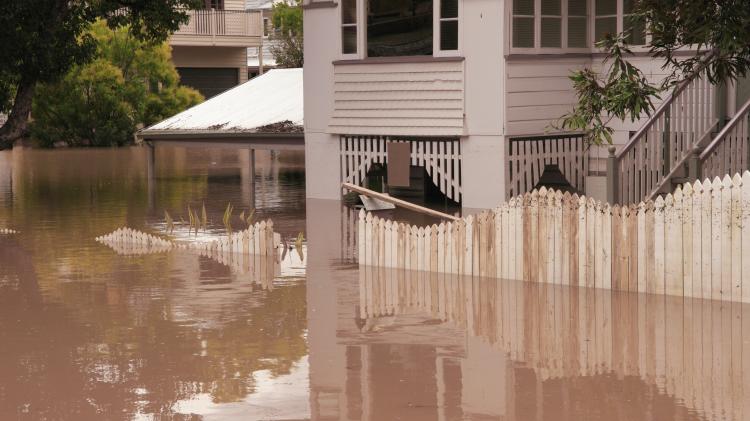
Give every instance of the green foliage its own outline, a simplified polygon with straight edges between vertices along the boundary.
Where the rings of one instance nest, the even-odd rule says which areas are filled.
[[[273,22],[274,30],[271,38],[272,44],[270,49],[276,61],[278,67],[287,68],[299,68],[303,67],[304,58],[303,49],[303,15],[300,0],[295,0],[295,4],[292,5],[282,2],[273,5]]]
[[[578,99],[575,109],[562,117],[554,128],[575,131],[583,131],[591,144],[611,143],[612,129],[607,125],[612,118],[636,120],[654,111],[653,102],[662,92],[689,78],[706,76],[711,83],[716,84],[746,76],[750,68],[750,2],[743,0],[718,1],[712,0],[638,0],[635,6],[635,18],[640,21],[651,38],[647,46],[650,57],[661,62],[669,75],[658,84],[650,84],[637,69],[625,57],[631,53],[626,44],[629,34],[625,33],[605,39],[600,44],[607,56],[602,77],[590,69],[575,72],[571,77]]]
[[[186,9],[197,8],[201,4],[199,0],[107,0],[85,1],[47,0],[5,0],[0,3],[0,87],[0,112],[11,112],[8,121],[0,130],[0,148],[7,147],[20,136],[24,135],[31,106],[30,98],[37,83],[58,81],[66,76],[72,68],[96,60],[96,42],[87,31],[90,25],[100,19],[106,19],[110,28],[129,27],[136,38],[148,42],[162,42],[183,23],[187,21]]]
[[[555,128],[564,131],[583,131],[589,144],[602,145],[606,143],[612,144],[612,128],[607,125],[614,118],[634,121],[643,113],[649,116],[654,109],[653,99],[658,97],[660,89],[651,85],[639,69],[626,60],[625,55],[633,54],[625,43],[624,36],[608,36],[599,45],[607,54],[602,66],[606,69],[603,76],[587,68],[573,73],[570,77],[577,96],[577,103],[572,112],[563,116]]]
[[[295,0],[294,4],[289,4],[285,2],[280,2],[273,5],[272,9],[273,13],[272,22],[275,30],[278,30],[284,32],[290,32],[294,34],[302,34],[303,30],[303,14],[300,0]]]
[[[750,67],[750,2],[743,0],[718,1],[714,0],[639,0],[636,9],[640,17],[646,24],[647,32],[651,34],[652,39],[649,46],[652,56],[663,59],[665,65],[673,69],[671,81],[690,76],[693,72],[704,72],[712,83],[717,84],[726,80],[746,76]],[[692,54],[685,56],[686,46],[692,50]],[[713,52],[707,61],[704,54],[708,51]]]
[[[179,78],[170,58],[170,47],[165,43],[154,44],[141,41],[125,28],[113,30],[101,21],[93,25],[86,35],[95,41],[97,59],[87,64],[77,65],[60,81],[39,85],[35,97],[33,111],[32,136],[44,146],[51,146],[62,140],[71,146],[96,146],[123,145],[130,142],[137,128],[150,125],[202,101],[200,94],[191,88],[178,86]]]

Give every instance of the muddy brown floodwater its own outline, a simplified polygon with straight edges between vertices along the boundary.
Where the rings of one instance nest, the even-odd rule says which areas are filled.
[[[18,230],[18,234],[0,235],[0,420],[501,420],[505,421],[572,420],[750,420],[750,309],[743,305],[477,279],[465,279],[357,268],[355,213],[331,201],[305,200],[304,156],[258,152],[255,185],[250,187],[247,163],[235,151],[158,149],[156,188],[148,190],[144,149],[128,148],[115,150],[0,151],[0,227]],[[272,283],[262,283],[226,264],[180,251],[124,257],[93,239],[124,225],[156,233],[164,229],[164,210],[177,220],[205,202],[211,224],[206,236],[222,234],[222,213],[230,201],[238,212],[257,207],[256,218],[270,218],[287,242],[303,231],[307,240],[306,261],[284,266]],[[395,215],[425,223],[434,222],[409,215]]]

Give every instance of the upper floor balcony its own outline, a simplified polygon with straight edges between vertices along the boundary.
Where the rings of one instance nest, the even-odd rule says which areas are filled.
[[[191,19],[170,37],[170,44],[174,46],[212,46],[235,47],[252,47],[261,45],[263,30],[261,13],[257,11],[231,10],[220,10],[209,9],[205,10],[192,10],[188,12]]]

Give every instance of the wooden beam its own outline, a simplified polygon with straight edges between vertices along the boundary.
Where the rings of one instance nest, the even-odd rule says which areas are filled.
[[[461,218],[424,207],[377,192],[349,183],[342,183],[343,188],[381,200],[410,210],[453,221],[459,221]]]

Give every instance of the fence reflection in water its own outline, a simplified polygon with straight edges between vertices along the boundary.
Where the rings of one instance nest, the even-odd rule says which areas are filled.
[[[618,378],[635,377],[682,402],[708,419],[750,419],[750,306],[742,303],[624,292],[569,286],[482,278],[452,274],[432,273],[360,266],[360,317],[370,320],[385,316],[420,313],[466,328],[469,335],[489,344],[518,364],[533,369],[542,380],[611,374]]]

